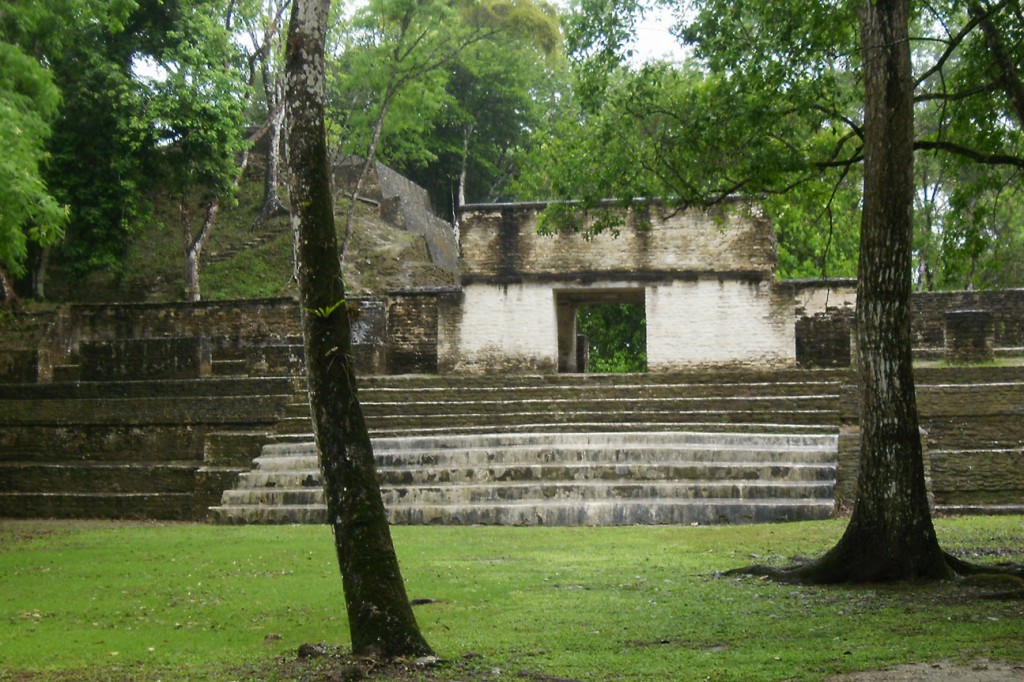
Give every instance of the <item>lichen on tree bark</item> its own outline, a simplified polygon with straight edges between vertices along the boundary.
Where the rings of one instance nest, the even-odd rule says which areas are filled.
[[[379,488],[370,438],[356,393],[356,381],[350,357],[350,328],[338,254],[324,124],[324,46],[329,0],[294,0],[286,51],[287,109],[287,132],[291,178],[289,186],[298,275],[311,412],[332,531],[342,578],[354,654],[383,657],[418,656],[432,653],[417,626],[398,565]]]

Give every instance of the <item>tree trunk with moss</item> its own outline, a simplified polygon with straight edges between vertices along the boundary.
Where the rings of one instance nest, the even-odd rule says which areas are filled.
[[[287,137],[289,149],[291,211],[295,239],[311,412],[331,524],[344,590],[354,654],[382,657],[415,656],[432,653],[416,624],[399,569],[378,484],[371,442],[358,399],[350,354],[350,329],[338,254],[324,126],[324,46],[329,0],[294,0],[287,46]]]

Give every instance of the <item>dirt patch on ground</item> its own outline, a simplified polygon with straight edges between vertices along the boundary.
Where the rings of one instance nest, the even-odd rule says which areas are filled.
[[[484,680],[492,680],[502,672],[506,677],[511,671],[496,671],[479,655],[470,653],[455,661],[446,661],[434,657],[386,662],[350,656],[341,648],[321,644],[301,646],[297,656],[278,658],[276,673],[305,682],[352,682],[377,680],[391,682],[436,682],[447,681],[478,682]],[[881,670],[844,674],[828,678],[828,682],[1021,682],[1024,678],[1024,666],[1000,663],[982,660],[968,665],[952,664],[947,662],[910,664]],[[524,670],[513,673],[513,677],[530,682],[577,682],[569,678],[554,676]]]
[[[454,661],[445,660],[432,656],[409,660],[381,661],[349,655],[341,648],[324,644],[303,644],[295,656],[278,658],[275,673],[281,677],[296,679],[302,682],[353,682],[377,680],[383,682],[474,682],[494,679],[498,674],[510,672],[495,670],[480,654],[468,653]],[[577,682],[572,679],[519,670],[514,676],[527,682]]]
[[[879,671],[870,671],[829,677],[829,682],[997,682],[1019,682],[1024,679],[1024,666],[1010,665],[985,661],[980,661],[970,665],[955,665],[947,663],[923,663],[901,666]]]

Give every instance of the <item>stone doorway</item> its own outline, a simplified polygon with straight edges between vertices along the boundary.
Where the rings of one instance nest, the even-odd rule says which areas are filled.
[[[621,371],[646,371],[646,295],[644,286],[623,285],[614,287],[568,289],[555,289],[555,298],[558,332],[558,371],[562,373],[583,373],[591,371],[609,371],[606,363],[591,363],[590,352],[591,343],[580,322],[593,316],[620,320],[613,334],[602,339],[602,343],[621,347],[626,355],[636,355],[645,359],[639,365],[633,364],[634,369]],[[634,328],[637,323],[641,326],[640,331]]]

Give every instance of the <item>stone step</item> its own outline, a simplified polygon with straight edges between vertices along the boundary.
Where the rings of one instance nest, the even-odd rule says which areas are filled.
[[[75,518],[79,519],[102,518],[149,520],[192,520],[203,517],[203,512],[211,502],[210,497],[192,492],[0,492],[0,517],[15,518]]]
[[[834,452],[839,437],[834,433],[819,434],[765,433],[652,431],[562,432],[525,432],[470,434],[418,435],[399,437],[374,437],[373,444],[376,453],[483,449],[568,446],[575,448],[595,447],[604,449],[623,447],[630,449],[666,447],[678,450],[689,449],[768,451],[807,451]],[[315,444],[311,440],[270,444],[262,449],[265,456],[316,455]]]
[[[637,386],[652,387],[661,385],[718,387],[759,385],[772,386],[795,385],[832,385],[852,380],[853,370],[817,369],[763,369],[711,369],[678,372],[631,374],[599,374],[595,373],[575,374],[540,374],[422,375],[369,375],[359,377],[359,392],[377,389],[392,389],[406,391],[417,389],[453,389],[506,387],[519,390],[541,387],[554,387],[565,386],[590,389],[605,386]]]
[[[487,484],[454,482],[447,485],[395,486],[383,484],[381,491],[385,506],[390,507],[522,501],[574,501],[585,503],[624,499],[710,499],[725,498],[737,500],[821,499],[831,501],[833,490],[832,482],[794,483],[775,481],[700,481],[675,482],[587,481],[527,482],[505,482]],[[296,488],[274,487],[235,489],[224,492],[221,506],[244,505],[301,505],[324,504],[323,488],[309,486]]]
[[[609,432],[595,433],[522,433],[374,438],[383,497],[393,523],[693,523],[800,518],[824,518],[833,508],[837,435],[773,433],[743,434],[728,432]],[[211,509],[211,519],[224,523],[296,522],[300,519],[323,519],[323,494],[315,447],[310,441],[269,444],[255,461],[257,470],[241,474],[236,488],[225,492],[220,506]],[[672,505],[685,507],[686,511],[669,511]],[[749,507],[760,502],[767,510]],[[710,501],[695,507],[694,500]]]
[[[22,384],[0,384],[0,401],[13,401],[30,400],[40,403],[47,401],[69,401],[80,400],[89,401],[119,399],[196,398],[228,398],[272,396],[276,399],[294,395],[294,381],[286,377],[237,377],[227,376],[195,379],[87,381]]]
[[[446,469],[471,469],[545,466],[554,467],[619,467],[647,468],[661,466],[688,467],[712,464],[768,468],[789,466],[814,467],[829,467],[834,465],[835,453],[824,451],[794,452],[746,450],[724,450],[656,448],[620,449],[582,448],[507,448],[502,449],[448,450],[393,453],[377,453],[375,457],[379,471],[415,469],[421,471],[433,468]],[[316,471],[319,466],[316,454],[300,455],[262,455],[253,461],[261,471],[275,474]]]
[[[94,490],[112,493],[127,492],[138,493],[189,492],[195,489],[197,464],[193,462],[100,462],[81,461],[52,463],[28,462],[0,462],[0,492],[32,491],[37,492],[72,493],[84,490]]]
[[[603,433],[519,433],[436,437],[374,438],[375,457],[379,467],[424,467],[435,466],[470,467],[522,464],[617,463],[648,464],[715,461],[719,462],[800,463],[834,463],[838,437],[834,435],[812,435],[654,432],[609,432]],[[253,462],[263,471],[316,470],[318,466],[315,443],[297,441],[268,444]]]
[[[574,384],[548,384],[532,386],[492,385],[464,385],[456,384],[414,387],[372,387],[359,389],[359,400],[365,404],[404,404],[495,401],[504,402],[606,399],[665,400],[687,399],[692,400],[794,400],[838,397],[840,387],[839,383],[793,382],[773,382],[768,383],[716,384],[612,384],[585,386]]]
[[[766,395],[736,395],[696,396],[672,392],[662,396],[625,392],[603,395],[588,392],[587,397],[580,397],[577,391],[566,391],[553,395],[541,394],[509,395],[504,391],[486,391],[481,396],[466,396],[454,391],[440,391],[426,395],[408,394],[401,391],[385,400],[374,392],[360,392],[360,402],[366,416],[399,415],[412,411],[423,415],[504,413],[512,406],[517,412],[529,413],[555,411],[563,412],[586,413],[617,411],[625,408],[633,411],[646,410],[696,412],[757,412],[765,410],[785,410],[795,412],[834,412],[838,395],[827,393],[791,395],[772,394]],[[288,416],[309,416],[309,406],[304,396],[293,396]]]
[[[601,526],[622,525],[704,525],[728,523],[761,523],[826,519],[832,515],[834,504],[831,499],[737,501],[730,499],[660,499],[635,501],[610,500],[583,504],[576,502],[541,502],[531,501],[478,504],[460,504],[412,506],[395,506],[388,510],[389,521],[394,524],[481,525],[505,525],[526,526],[549,525]],[[217,523],[234,524],[259,523],[321,524],[327,522],[326,508],[320,505],[292,505],[286,506],[240,505],[211,509],[211,519]]]
[[[211,363],[211,371],[213,375],[217,377],[238,376],[243,376],[247,374],[249,370],[248,363],[245,359],[218,359],[214,358]]]
[[[384,437],[396,437],[416,435],[475,434],[530,432],[595,431],[698,431],[750,433],[759,433],[767,428],[794,433],[833,433],[837,431],[838,415],[833,413],[791,414],[775,413],[775,419],[768,415],[729,413],[718,415],[706,413],[696,414],[635,412],[629,415],[620,411],[607,413],[608,419],[596,420],[594,413],[582,413],[574,415],[535,413],[523,414],[511,413],[487,419],[472,415],[446,415],[427,418],[414,416],[379,419],[367,418],[371,434]],[[306,416],[281,419],[274,430],[277,435],[292,437],[305,435],[308,440],[312,438],[310,418]],[[636,421],[624,421],[631,416]]]
[[[371,434],[380,437],[404,437],[421,435],[436,436],[452,434],[537,433],[558,433],[570,430],[578,432],[602,432],[617,431],[627,433],[638,431],[650,432],[655,431],[676,432],[680,431],[721,433],[726,431],[739,434],[757,434],[768,428],[777,431],[798,434],[834,434],[837,430],[836,425],[827,423],[819,424],[751,422],[724,423],[720,421],[673,421],[655,422],[651,421],[623,422],[612,421],[610,414],[608,419],[597,421],[579,421],[564,423],[537,420],[511,424],[467,424],[461,425],[382,428],[371,428]],[[301,440],[302,433],[298,431],[280,435]],[[307,427],[305,434],[307,440],[313,438]]]
[[[730,499],[715,500],[659,499],[639,501],[606,501],[586,504],[529,502],[480,505],[444,505],[397,508],[388,513],[390,521],[395,524],[498,525],[528,526],[535,525],[613,526],[618,525],[677,525],[739,523],[762,523],[803,520],[817,520],[829,518],[833,510],[832,500],[760,500],[756,502],[740,502]]]
[[[655,463],[632,461],[617,463],[569,463],[529,464],[519,463],[473,467],[378,467],[378,474],[381,485],[402,486],[483,482],[562,481],[607,481],[622,480],[645,481],[690,481],[704,479],[746,481],[769,480],[783,482],[807,482],[834,481],[836,469],[834,464],[769,464],[753,462],[696,461]],[[236,489],[317,487],[323,484],[319,470],[307,467],[314,463],[303,458],[294,468],[282,463],[274,463],[281,468],[265,468],[240,474]]]

